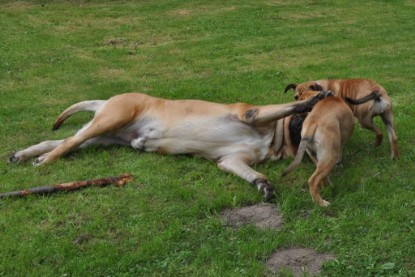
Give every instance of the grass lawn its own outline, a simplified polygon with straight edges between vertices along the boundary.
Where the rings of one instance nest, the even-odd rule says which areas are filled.
[[[34,196],[16,200],[0,200],[0,276],[170,276],[189,275],[212,276],[259,276],[268,274],[265,262],[272,252],[292,246],[302,246],[333,254],[337,258],[323,267],[323,276],[415,276],[415,103],[414,99],[415,69],[414,49],[415,3],[411,1],[277,1],[269,0],[247,1],[0,1],[0,192],[50,184],[112,176],[127,172],[134,174],[135,180],[122,189],[112,186],[46,196]],[[315,167],[307,158],[293,174],[283,178],[279,176],[291,160],[263,163],[254,168],[269,176],[278,193],[277,202],[286,223],[281,231],[260,231],[251,226],[234,229],[227,227],[218,215],[224,209],[262,202],[256,189],[238,178],[220,171],[213,162],[198,157],[159,155],[121,147],[93,148],[71,154],[49,165],[34,168],[30,163],[7,165],[7,158],[12,152],[44,140],[64,138],[71,135],[92,117],[90,113],[78,114],[69,119],[58,132],[51,132],[52,123],[62,110],[76,102],[89,99],[105,99],[119,93],[137,91],[172,99],[194,98],[225,103],[244,102],[255,104],[283,103],[293,100],[292,94],[282,92],[288,83],[324,78],[347,78],[362,77],[376,80],[387,89],[392,99],[401,155],[401,160],[391,161],[387,137],[380,148],[373,148],[374,135],[358,126],[344,152],[342,168],[335,168],[331,177],[334,186],[322,189],[322,197],[331,202],[330,208],[321,208],[312,203],[306,183]]]

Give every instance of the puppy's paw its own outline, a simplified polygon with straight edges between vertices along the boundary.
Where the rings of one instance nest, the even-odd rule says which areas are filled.
[[[331,203],[325,200],[323,200],[318,204],[322,207],[328,207],[330,204]]]

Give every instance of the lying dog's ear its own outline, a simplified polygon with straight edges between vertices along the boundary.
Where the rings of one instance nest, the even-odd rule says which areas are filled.
[[[309,86],[310,90],[317,91],[322,91],[323,89],[323,87],[319,84],[314,84]]]
[[[288,90],[292,89],[295,90],[297,86],[297,85],[292,83],[292,84],[287,85],[284,92],[285,94]]]

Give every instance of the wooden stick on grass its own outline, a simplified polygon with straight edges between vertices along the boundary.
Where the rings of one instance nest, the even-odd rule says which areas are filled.
[[[41,194],[54,193],[59,191],[63,191],[74,190],[86,187],[93,186],[104,186],[110,184],[114,184],[120,187],[125,185],[125,183],[130,181],[134,178],[129,174],[122,174],[122,175],[114,177],[103,178],[83,181],[78,181],[59,184],[44,186],[36,187],[23,190],[3,193],[0,193],[0,199],[8,197],[23,197],[32,194]]]

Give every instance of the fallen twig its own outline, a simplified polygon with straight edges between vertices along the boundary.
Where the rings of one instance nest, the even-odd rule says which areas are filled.
[[[66,183],[44,186],[31,188],[22,190],[3,193],[0,194],[0,199],[8,197],[23,197],[32,194],[43,194],[54,193],[59,191],[63,191],[74,190],[90,186],[102,186],[110,184],[115,184],[118,186],[124,186],[125,183],[130,181],[134,178],[129,174],[122,174],[122,175],[114,177],[103,178],[83,181],[70,182]]]

